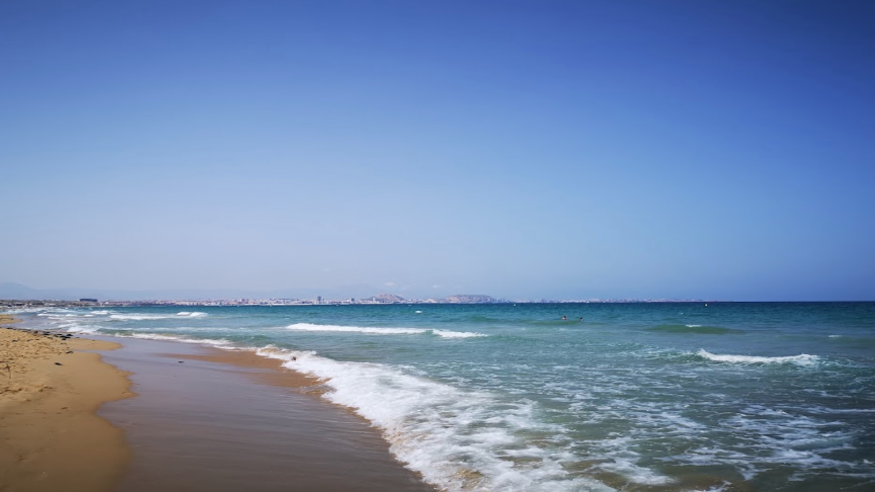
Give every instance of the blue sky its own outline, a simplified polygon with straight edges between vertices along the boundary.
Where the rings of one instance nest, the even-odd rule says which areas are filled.
[[[0,4],[0,159],[5,238],[0,245],[0,279],[45,288],[284,290],[294,288],[387,291],[410,297],[479,293],[516,298],[711,298],[741,300],[875,300],[875,97],[875,4],[867,1],[572,1],[240,1],[57,2],[9,0]]]

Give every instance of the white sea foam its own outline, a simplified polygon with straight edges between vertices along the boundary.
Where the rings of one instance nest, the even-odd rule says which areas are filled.
[[[108,317],[112,319],[124,321],[133,320],[133,321],[146,320],[152,320],[169,319],[175,316],[161,315],[139,314],[113,314]]]
[[[582,455],[583,460],[594,462],[594,468],[621,475],[633,483],[645,485],[665,485],[674,482],[671,478],[652,469],[639,465],[641,454],[635,450],[637,439],[627,435],[614,435],[616,437],[587,441],[585,443],[586,454]]]
[[[267,347],[257,351],[258,355],[284,360],[284,366],[322,379],[331,390],[323,396],[333,402],[353,409],[382,430],[392,452],[412,469],[421,473],[426,481],[448,491],[483,491],[506,492],[524,490],[536,492],[609,491],[613,489],[593,480],[582,478],[571,478],[562,463],[573,457],[562,448],[550,448],[525,440],[522,434],[538,430],[554,433],[559,430],[536,420],[533,402],[502,402],[486,392],[467,391],[425,378],[405,373],[401,369],[379,364],[337,361],[319,356],[312,352],[296,352]]]
[[[713,354],[702,349],[696,354],[706,359],[717,362],[744,364],[794,364],[802,366],[810,366],[819,362],[820,358],[815,355],[803,354],[792,356],[773,356],[775,357],[722,354]]]
[[[24,308],[10,309],[3,311],[4,314],[12,315],[17,314],[21,314],[44,313],[46,310],[46,308],[40,307],[32,307],[28,308]],[[37,314],[38,317],[40,314]]]
[[[635,456],[631,459],[615,458],[610,462],[601,464],[599,468],[624,475],[632,481],[639,484],[648,485],[664,485],[674,482],[669,477],[660,474],[650,469],[639,466],[635,462],[639,456]]]
[[[402,335],[433,334],[445,338],[463,338],[482,337],[488,335],[471,332],[460,332],[448,330],[427,329],[417,328],[387,328],[369,327],[326,325],[321,325],[306,323],[297,323],[285,327],[290,330],[316,332],[340,332],[361,333],[375,335]]]
[[[246,348],[239,347],[227,340],[217,339],[196,339],[179,336],[174,336],[149,333],[134,333],[130,334],[120,334],[115,336],[126,338],[148,339],[146,340],[169,341],[205,345],[230,350],[246,350]]]
[[[446,338],[469,338],[484,337],[488,335],[474,332],[461,332],[445,330],[429,330],[434,334]]]
[[[691,328],[703,327],[701,326],[703,325],[694,324],[687,324],[684,326]]]
[[[101,327],[94,324],[96,320],[92,315],[80,313],[76,314],[52,313],[46,313],[47,323],[52,328],[74,333],[84,333],[89,334],[98,333]]]
[[[208,313],[200,312],[180,312],[174,315],[164,314],[143,314],[139,313],[125,314],[113,314],[108,317],[112,319],[125,321],[130,320],[134,321],[149,320],[174,319],[183,317],[188,318],[208,317]]]
[[[673,461],[698,465],[721,463],[733,465],[749,480],[765,469],[773,468],[778,463],[796,468],[800,477],[804,475],[816,475],[824,470],[839,471],[846,474],[854,470],[862,470],[867,468],[871,471],[860,476],[875,478],[872,467],[859,462],[841,461],[829,458],[830,454],[840,450],[853,450],[858,434],[851,430],[838,429],[839,422],[796,415],[759,406],[752,406],[744,409],[742,413],[725,421],[724,426],[738,438],[748,442],[761,452],[752,453],[738,450],[716,448],[709,444],[688,450],[684,454],[672,457]]]
[[[707,489],[697,489],[686,491],[684,492],[725,492],[731,484],[729,482],[725,482],[718,486],[714,486]]]
[[[409,328],[378,328],[368,327],[346,326],[324,325],[318,325],[307,323],[297,323],[286,327],[291,330],[321,332],[354,332],[370,334],[386,335],[409,334],[420,334],[425,332],[425,330]]]
[[[59,326],[67,332],[76,333],[94,334],[98,333],[100,328],[96,326],[80,325],[76,324],[73,324],[65,326],[63,325]]]

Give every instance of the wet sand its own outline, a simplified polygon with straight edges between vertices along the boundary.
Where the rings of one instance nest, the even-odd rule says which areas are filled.
[[[109,403],[101,408],[98,414],[121,427],[133,452],[133,461],[118,487],[117,492],[141,492],[161,490],[212,491],[246,491],[378,492],[435,492],[393,458],[378,431],[361,418],[344,409],[319,400],[320,382],[280,367],[279,362],[262,358],[248,352],[231,352],[181,343],[123,338],[123,347],[105,355],[106,361],[130,372],[138,397]]]
[[[220,491],[360,491],[435,492],[393,458],[378,431],[353,413],[321,400],[321,382],[281,367],[279,361],[259,357],[251,352],[220,350],[182,343],[102,337],[84,339],[65,334],[0,327],[0,492],[83,491],[151,492],[155,490]],[[0,324],[15,321],[0,314]]]
[[[119,346],[113,343],[80,339],[50,333],[0,327],[0,492],[30,492],[63,490],[69,492],[86,492],[110,490],[121,477],[130,455],[121,430],[94,414],[103,402],[132,396],[128,391],[129,383],[124,373],[101,361],[101,356],[93,350],[111,350]],[[9,317],[2,317],[0,323],[9,324]]]

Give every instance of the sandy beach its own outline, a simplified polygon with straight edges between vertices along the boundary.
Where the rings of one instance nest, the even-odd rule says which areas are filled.
[[[111,350],[119,346],[113,343],[75,338],[66,335],[4,327],[0,329],[0,491],[16,492],[58,490],[77,491],[93,491],[110,490],[121,477],[131,456],[122,431],[95,414],[102,403],[131,396],[125,373],[101,361],[101,356],[93,350]],[[4,315],[0,324],[7,325],[14,320]]]
[[[377,431],[359,416],[318,399],[322,389],[320,381],[280,367],[279,362],[244,351],[228,351],[172,342],[125,339],[122,345],[102,336],[86,339],[59,332],[35,331],[3,326],[0,337],[0,492],[85,491],[143,492],[156,490],[221,491],[373,491],[426,492],[434,490],[394,459]],[[5,316],[0,322],[7,325],[15,320]]]

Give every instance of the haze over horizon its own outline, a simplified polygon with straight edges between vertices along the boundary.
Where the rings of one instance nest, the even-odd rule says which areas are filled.
[[[0,299],[5,300],[77,301],[83,299],[97,299],[101,301],[209,301],[242,299],[257,300],[315,300],[320,297],[327,301],[363,300],[386,295],[397,296],[409,301],[426,300],[440,300],[457,296],[486,296],[498,301],[523,302],[562,301],[620,301],[625,300],[660,301],[705,300],[711,302],[735,302],[735,299],[669,298],[553,298],[544,296],[534,297],[507,297],[484,292],[462,292],[441,296],[420,296],[413,294],[399,295],[390,287],[379,288],[367,285],[353,285],[319,289],[309,288],[292,288],[269,291],[234,289],[189,289],[123,290],[92,288],[81,288],[35,289],[22,284],[11,282],[0,282]]]
[[[421,298],[480,293],[509,298],[696,298],[746,301],[875,300],[875,192],[875,29],[875,4],[866,1],[662,2],[631,1],[541,2],[264,1],[38,2],[13,0],[0,5],[0,156],[4,240],[0,244],[0,280],[34,288],[133,291],[208,290],[263,292],[357,288]]]

